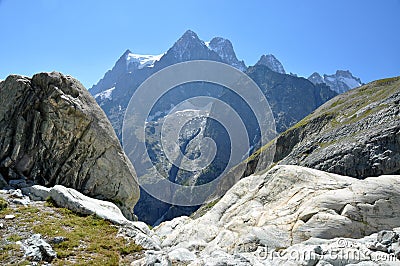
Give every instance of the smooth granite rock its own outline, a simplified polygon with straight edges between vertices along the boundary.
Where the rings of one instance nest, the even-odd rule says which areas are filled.
[[[400,176],[384,176],[368,178],[361,180],[302,167],[290,166],[277,166],[266,173],[261,175],[252,175],[241,180],[209,211],[199,218],[180,217],[162,224],[154,229],[156,234],[160,237],[162,249],[168,251],[181,248],[200,253],[200,257],[209,256],[218,250],[225,252],[230,255],[255,252],[261,247],[267,247],[274,250],[284,249],[312,238],[325,239],[342,238],[361,238],[381,230],[395,228],[400,226],[400,221],[397,215],[400,211]]]

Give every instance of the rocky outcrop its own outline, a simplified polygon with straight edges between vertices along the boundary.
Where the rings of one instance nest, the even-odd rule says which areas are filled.
[[[32,183],[47,186],[53,186],[57,184],[75,188],[84,194],[95,198],[112,201],[118,205],[127,218],[133,219],[133,208],[139,196],[139,191],[134,170],[124,153],[112,128],[105,115],[88,92],[76,79],[54,72],[37,74],[30,78],[14,75],[10,76],[4,81],[0,83],[0,125],[2,129],[0,133],[0,173],[9,183],[13,180],[26,180]]]
[[[56,253],[48,243],[44,240],[42,238],[40,234],[34,234],[28,239],[21,243],[22,248],[25,250],[25,256],[28,260],[33,261],[39,262],[42,261],[50,262],[57,257]]]
[[[197,258],[192,265],[218,265],[223,262],[238,265],[257,265],[260,261],[260,250],[277,252],[308,241],[329,241],[339,243],[333,238],[361,238],[382,230],[400,227],[400,221],[397,216],[400,210],[400,176],[388,176],[372,177],[361,180],[297,166],[276,166],[265,174],[246,177],[240,181],[226,193],[224,197],[204,215],[199,218],[180,217],[162,224],[153,230],[161,239],[162,252],[158,253],[159,258],[169,259],[172,252],[190,258],[189,254],[195,254]],[[322,255],[325,251],[334,246],[312,247],[316,254]],[[395,238],[386,237],[392,241],[385,245],[396,247]],[[371,244],[379,245],[370,238]],[[148,259],[155,254],[148,254]]]
[[[338,174],[361,178],[386,174],[400,174],[400,77],[374,81],[373,82],[338,96],[323,105],[297,124],[279,136],[271,147],[276,147],[274,162],[281,164],[290,164],[304,166]],[[264,155],[269,155],[269,149],[266,145],[248,160],[248,172],[253,173],[264,169],[262,168],[256,169],[256,164]]]

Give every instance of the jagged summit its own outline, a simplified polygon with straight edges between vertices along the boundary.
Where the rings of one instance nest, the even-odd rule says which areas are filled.
[[[187,46],[188,44],[205,46],[204,42],[201,41],[196,33],[190,30],[187,30],[175,43],[172,48],[177,47]]]
[[[126,58],[126,56],[130,54],[131,52],[132,54],[131,50],[127,49],[120,58]]]
[[[221,61],[221,59],[208,48],[202,40],[200,40],[196,33],[190,30],[187,30],[175,43],[167,52],[167,54],[173,57],[171,60],[175,59],[179,62],[183,61],[205,59],[209,59],[217,61]]]
[[[307,79],[310,80],[313,84],[317,85],[318,84],[323,84],[325,83],[323,78],[319,73],[315,72]]]
[[[189,29],[182,35],[181,39],[182,38],[188,38],[199,39],[197,34],[193,31]]]
[[[258,62],[257,61],[256,65],[264,65],[276,72],[282,74],[286,74],[286,71],[285,71],[283,66],[279,60],[273,55],[272,54],[268,54],[266,55],[262,55]]]
[[[239,70],[243,71],[247,68],[243,60],[239,61],[236,56],[232,43],[227,39],[220,37],[216,37],[211,40],[211,41],[206,43],[206,44],[209,48],[218,54],[224,62],[229,64],[239,69]]]

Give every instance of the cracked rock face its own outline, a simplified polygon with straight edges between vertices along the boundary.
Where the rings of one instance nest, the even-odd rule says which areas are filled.
[[[338,174],[361,178],[389,174],[400,174],[400,77],[390,79],[376,81],[333,99],[314,112],[304,126],[290,131],[280,137],[278,146],[283,147],[298,137],[298,142],[293,147],[289,154],[279,163],[300,165]]]
[[[112,201],[118,205],[126,217],[130,219],[134,218],[132,210],[139,197],[139,190],[134,169],[124,153],[112,128],[104,113],[87,91],[79,82],[73,78],[56,72],[35,74],[32,78],[12,75],[0,83],[0,160],[0,173],[7,181],[24,178],[44,186],[53,186],[58,184],[77,189],[85,195],[100,199]]]

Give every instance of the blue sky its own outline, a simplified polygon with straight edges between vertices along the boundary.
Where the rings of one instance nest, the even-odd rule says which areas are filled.
[[[309,76],[314,71],[330,74],[339,69],[350,70],[365,83],[380,78],[400,75],[400,0],[274,0],[233,1],[225,0],[178,1],[94,0],[0,0],[0,80],[13,73],[31,76],[35,72],[56,70],[76,77],[88,88],[98,81],[127,48],[135,53],[150,54],[164,53],[188,29],[195,31],[202,40],[208,40],[217,35],[231,40],[239,59],[243,59],[247,65],[254,65],[262,54],[273,53],[284,65],[286,70],[304,76]]]

